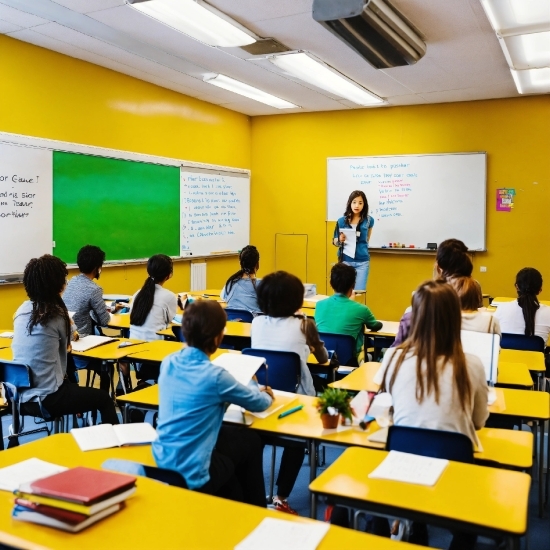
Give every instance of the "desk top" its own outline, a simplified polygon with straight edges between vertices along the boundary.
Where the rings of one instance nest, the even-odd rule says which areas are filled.
[[[399,321],[380,321],[383,323],[383,327],[379,331],[373,332],[368,329],[365,329],[365,334],[373,337],[380,336],[391,337],[395,337],[397,334],[399,326]]]
[[[502,303],[512,302],[513,301],[517,299],[518,298],[512,297],[505,297],[499,296],[492,299],[491,305],[497,306]],[[550,307],[550,301],[546,300],[539,300],[540,303],[545,305],[549,305]]]
[[[545,372],[546,370],[544,355],[542,352],[529,351],[506,349],[501,349],[499,357],[499,361],[503,361],[515,363],[525,363],[530,372]]]
[[[307,439],[312,439],[340,445],[349,445],[382,449],[386,446],[382,443],[369,442],[367,437],[379,429],[378,425],[373,421],[365,432],[358,427],[340,427],[335,430],[327,430],[323,429],[320,417],[315,407],[316,397],[297,395],[297,400],[291,403],[286,407],[264,419],[260,419],[247,414],[252,423],[251,427],[262,431]],[[477,433],[484,451],[475,454],[476,459],[482,461],[489,461],[520,469],[530,468],[532,464],[533,434],[529,432],[525,432],[490,428],[484,428]],[[158,384],[117,398],[118,401],[148,408],[157,409],[159,402]],[[283,411],[294,407],[298,404],[305,405],[302,410],[278,420],[278,414]]]
[[[545,392],[534,391],[503,388],[495,388],[497,395],[497,399],[495,403],[489,407],[490,413],[506,415],[524,419],[543,420],[548,420],[550,417],[550,394]]]
[[[290,515],[282,517],[280,513],[195,492],[168,486],[149,479],[139,477],[137,483],[137,491],[123,510],[74,535],[46,527],[12,520],[13,495],[8,492],[0,491],[0,542],[22,548],[36,550],[40,548],[95,550],[104,547],[106,541],[114,541],[117,548],[132,550],[147,548],[168,547],[194,549],[214,548],[224,550],[232,549],[259,524],[264,517],[271,517],[291,521],[308,522],[313,520]],[[44,438],[0,453],[0,467],[33,457],[70,467],[79,466],[99,468],[104,461],[110,458],[127,459],[150,465],[155,465],[149,446],[128,447],[86,452],[81,452],[70,434],[60,434]],[[351,530],[332,526],[319,546],[319,550],[339,550],[343,548],[376,548],[394,550],[405,548],[405,544]],[[175,521],[175,513],[181,513],[184,521]]]
[[[111,314],[111,318],[107,325],[107,326],[111,328],[122,329],[130,329],[130,313],[118,313],[116,314]]]
[[[142,346],[133,353],[128,354],[128,359],[139,361],[161,362],[169,355],[181,351],[186,345],[185,343],[162,340],[156,340],[147,343],[146,345]],[[212,360],[224,353],[241,353],[239,351],[224,349],[218,349],[211,357]]]
[[[436,484],[432,487],[379,479],[371,479],[367,476],[384,460],[388,452],[357,448],[349,448],[309,486],[311,491],[392,507],[397,510],[407,510],[416,511],[426,515],[426,522],[433,516],[485,527],[513,535],[523,535],[527,529],[528,498],[531,479],[527,474],[508,470],[454,462],[450,462]]]
[[[10,348],[13,340],[12,338],[7,338],[1,337],[0,340],[0,349],[5,348]]]
[[[96,347],[84,352],[72,352],[75,356],[92,358],[106,361],[109,360],[118,360],[149,346],[149,342],[144,342],[143,340],[139,340],[122,338],[117,338],[117,340]],[[119,347],[120,343],[125,341],[132,342],[140,342],[131,346]]]
[[[526,387],[527,388],[531,388],[534,384],[529,371],[525,363],[516,363],[503,361],[499,360],[498,367],[497,384]]]

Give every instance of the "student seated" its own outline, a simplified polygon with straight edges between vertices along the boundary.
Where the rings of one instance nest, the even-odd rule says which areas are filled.
[[[330,283],[336,294],[317,303],[315,314],[315,321],[319,332],[349,335],[356,339],[356,357],[362,352],[365,326],[373,331],[379,331],[383,326],[381,322],[377,321],[369,308],[355,301],[352,296],[354,291],[356,275],[356,269],[344,263],[338,263],[332,266]]]
[[[522,334],[529,336],[540,336],[546,344],[550,334],[550,307],[539,303],[538,296],[542,290],[543,281],[541,273],[533,268],[523,268],[517,273],[515,285],[518,297],[516,300],[498,305],[495,317],[500,322],[500,326],[503,333]]]
[[[171,326],[172,320],[177,310],[177,299],[176,294],[162,287],[173,276],[173,260],[168,256],[160,254],[150,257],[147,263],[147,270],[148,276],[141,289],[134,294],[130,307],[130,338],[139,339],[148,341],[162,339],[164,338],[156,333]]]
[[[314,354],[319,363],[328,361],[328,354],[321,341],[314,321],[302,315],[294,315],[303,305],[304,287],[299,278],[284,271],[279,271],[266,276],[258,286],[258,301],[263,314],[258,316],[253,320],[251,328],[251,344],[252,348],[294,352],[300,356],[300,382],[296,393],[315,396],[316,392],[312,376],[307,365],[307,360],[310,353]],[[300,443],[294,444],[288,443],[283,453],[277,481],[278,493],[273,499],[273,506],[278,510],[289,513],[296,514],[287,501],[299,473],[305,454],[305,446]]]
[[[473,265],[471,260],[467,253],[469,248],[461,241],[457,239],[448,239],[439,244],[437,249],[436,258],[433,275],[434,279],[441,279],[447,281],[454,277],[471,277],[473,269]],[[409,334],[411,319],[411,312],[409,307],[401,319],[395,340],[391,347],[396,347],[406,340]]]
[[[257,286],[261,280],[256,278],[256,274],[259,269],[259,261],[260,257],[257,248],[251,245],[247,245],[241,251],[239,255],[240,265],[241,269],[230,277],[227,281],[221,293],[221,298],[227,302],[227,307],[234,309],[245,310],[255,315],[261,312],[257,298]]]
[[[269,387],[259,387],[255,380],[245,386],[236,381],[226,370],[211,363],[210,356],[216,351],[223,339],[226,317],[222,307],[215,301],[196,301],[189,305],[183,317],[182,330],[188,346],[178,353],[172,354],[162,362],[159,383],[159,422],[157,428],[158,438],[153,444],[153,454],[158,467],[177,471],[183,476],[189,488],[193,490],[264,507],[266,503],[262,461],[263,457],[262,443],[257,433],[246,428],[222,426],[222,421],[227,404],[233,403],[252,411],[263,411],[272,404],[273,395]]]
[[[453,277],[448,280],[449,284],[455,289],[460,300],[462,321],[462,330],[496,334],[501,335],[500,325],[498,320],[494,316],[492,312],[478,309],[482,307],[482,297],[481,288],[478,282],[471,277]]]
[[[27,265],[24,272],[23,283],[30,301],[25,301],[16,312],[14,319],[14,333],[12,347],[14,361],[28,365],[32,372],[33,387],[23,392],[21,398],[21,411],[23,415],[40,416],[54,418],[69,414],[74,414],[98,410],[103,423],[118,424],[118,419],[113,402],[107,393],[99,389],[81,387],[68,381],[66,377],[67,365],[67,354],[70,350],[71,334],[71,324],[66,306],[61,297],[66,284],[67,271],[65,263],[52,255],[45,255],[37,259],[32,259]]]
[[[92,280],[99,279],[105,258],[105,252],[96,246],[86,245],[79,250],[77,257],[77,263],[81,273],[71,278],[63,294],[63,300],[68,310],[74,312],[73,321],[80,336],[86,336],[94,334],[93,325],[106,326],[110,320],[110,313],[103,299],[103,289]],[[109,392],[110,378],[108,372],[103,371],[101,361],[75,356],[74,361],[77,369],[90,368],[100,373],[100,388]],[[121,309],[125,305],[117,304],[115,311]]]
[[[480,360],[476,356],[464,353],[461,344],[461,317],[459,300],[455,291],[447,284],[441,281],[427,281],[418,287],[413,298],[411,328],[408,339],[396,348],[389,349],[384,358],[381,369],[383,375],[381,388],[391,394],[393,399],[393,424],[398,425],[463,433],[469,437],[474,445],[477,441],[475,432],[483,427],[488,417],[488,390],[484,368]],[[475,547],[476,536],[456,532],[450,547],[457,550]],[[410,541],[427,544],[427,529],[418,524],[416,530],[418,539]]]

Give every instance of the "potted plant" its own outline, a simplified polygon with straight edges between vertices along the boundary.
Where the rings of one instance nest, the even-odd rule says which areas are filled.
[[[317,409],[320,414],[324,429],[333,429],[337,427],[340,416],[344,419],[351,420],[353,413],[350,405],[351,397],[347,391],[336,388],[327,387],[318,398],[317,405]]]

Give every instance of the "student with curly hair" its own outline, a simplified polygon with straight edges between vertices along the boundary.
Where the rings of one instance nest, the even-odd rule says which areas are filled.
[[[21,414],[51,418],[90,411],[98,410],[104,423],[118,424],[118,419],[113,402],[106,392],[93,388],[86,388],[70,382],[66,378],[67,364],[67,355],[71,345],[71,324],[66,306],[61,296],[65,288],[67,273],[66,264],[54,256],[45,255],[37,259],[30,260],[25,269],[23,283],[29,299],[20,306],[14,317],[14,334],[12,346],[14,361],[28,365],[32,372],[33,387],[22,392]]]

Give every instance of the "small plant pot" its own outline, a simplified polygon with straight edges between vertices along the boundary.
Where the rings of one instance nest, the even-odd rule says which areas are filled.
[[[325,429],[336,429],[338,426],[340,415],[331,415],[328,413],[323,413],[325,414],[321,414],[321,418],[323,427]]]

